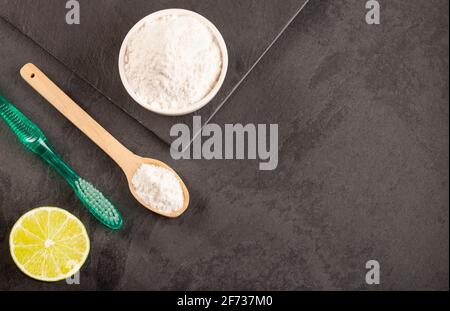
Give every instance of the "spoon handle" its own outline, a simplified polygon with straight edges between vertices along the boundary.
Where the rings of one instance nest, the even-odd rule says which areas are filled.
[[[30,63],[22,67],[20,73],[23,79],[61,113],[86,135],[106,153],[123,169],[126,174],[136,170],[138,161],[138,157],[124,146],[98,123],[78,105],[54,83],[38,68]]]

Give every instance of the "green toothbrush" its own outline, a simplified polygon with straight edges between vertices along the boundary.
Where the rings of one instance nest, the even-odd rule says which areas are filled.
[[[81,178],[53,151],[40,128],[31,121],[13,105],[0,95],[0,115],[16,135],[21,143],[29,150],[38,155],[43,159],[61,175],[62,175],[75,192],[77,196],[87,208],[102,224],[111,229],[115,230],[121,228],[123,224],[123,220],[120,213],[92,184]]]

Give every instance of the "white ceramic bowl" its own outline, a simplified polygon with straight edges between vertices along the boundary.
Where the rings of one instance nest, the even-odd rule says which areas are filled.
[[[207,19],[199,14],[192,11],[181,9],[167,9],[155,12],[143,18],[129,31],[122,44],[119,55],[119,71],[121,80],[125,88],[131,97],[140,105],[148,110],[162,115],[173,116],[177,116],[189,114],[202,108],[212,100],[218,92],[224,81],[227,73],[228,65],[228,51],[224,40],[218,29]],[[215,37],[219,45],[222,56],[222,69],[216,84],[204,98],[196,103],[191,105],[185,109],[180,109],[164,110],[153,107],[144,102],[135,94],[128,81],[125,73],[124,64],[125,54],[128,41],[131,35],[145,22],[166,15],[174,15],[172,14],[184,15],[188,15],[198,19],[205,25],[208,27]]]

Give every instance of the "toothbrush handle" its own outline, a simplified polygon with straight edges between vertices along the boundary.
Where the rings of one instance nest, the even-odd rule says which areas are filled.
[[[37,154],[54,169],[70,184],[73,189],[76,189],[75,181],[80,178],[61,158],[49,145],[47,141],[43,139],[38,139],[38,145],[33,151]]]
[[[38,155],[66,179],[66,180],[72,187],[75,186],[74,181],[79,178],[76,174],[56,153],[50,146],[42,130],[18,109],[3,97],[0,94],[0,116],[11,129],[23,146],[32,152]]]
[[[117,140],[90,116],[56,85],[38,68],[30,63],[22,67],[20,73],[24,80],[51,104],[103,150],[126,172],[134,172],[136,165],[139,161],[138,157],[130,151]]]

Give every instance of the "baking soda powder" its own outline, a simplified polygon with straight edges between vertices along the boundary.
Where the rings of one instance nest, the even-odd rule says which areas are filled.
[[[196,104],[208,95],[217,83],[222,70],[222,55],[219,43],[209,28],[200,20],[192,16],[174,13],[149,20],[142,24],[128,39],[124,56],[124,69],[127,80],[134,93],[145,105],[158,110],[168,111],[188,108]]]
[[[168,213],[177,211],[183,208],[184,204],[184,196],[182,188],[179,181],[173,172],[165,168],[148,164],[142,164],[133,176],[132,180],[132,184],[138,196],[149,206],[161,212]]]

